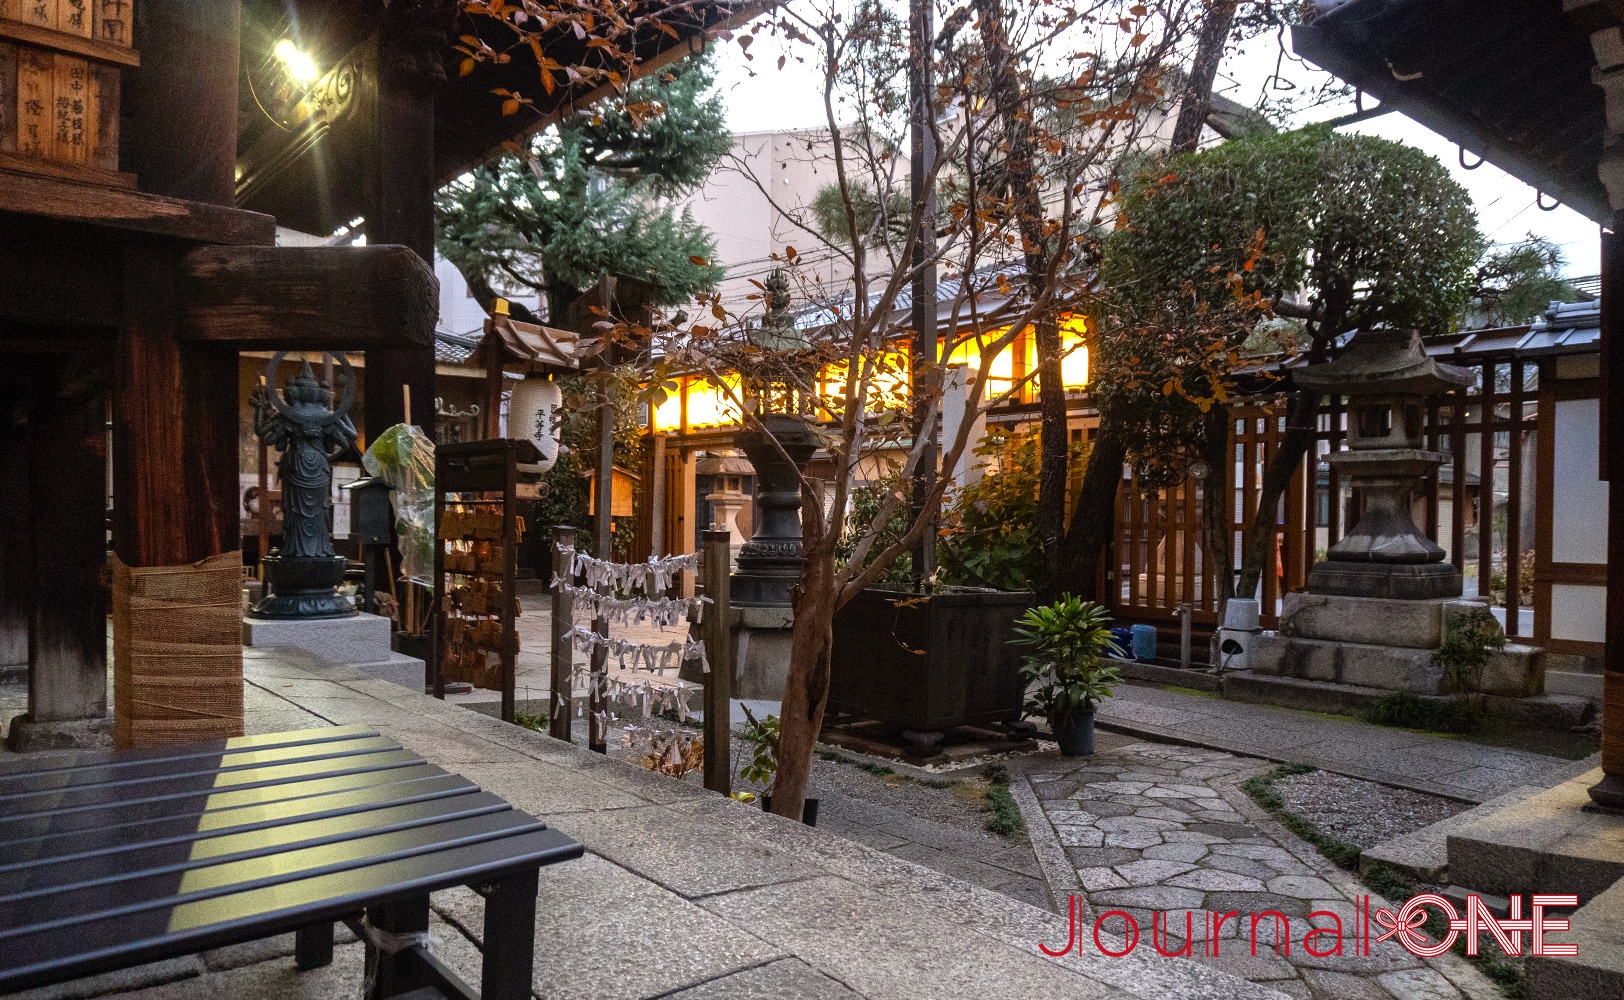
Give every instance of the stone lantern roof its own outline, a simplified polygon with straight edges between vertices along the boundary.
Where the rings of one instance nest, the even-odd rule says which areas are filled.
[[[1341,356],[1331,361],[1293,371],[1292,378],[1299,387],[1323,392],[1361,396],[1413,395],[1425,397],[1471,384],[1475,377],[1467,369],[1440,363],[1426,354],[1419,332],[1395,330],[1362,330],[1354,336]]]

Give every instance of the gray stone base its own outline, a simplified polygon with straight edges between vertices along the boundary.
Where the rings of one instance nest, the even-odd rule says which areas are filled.
[[[733,699],[782,700],[789,669],[793,619],[792,610],[785,608],[740,608],[738,625],[733,629],[732,688],[731,695]]]
[[[1569,932],[1559,934],[1557,941],[1577,944],[1577,956],[1530,956],[1525,963],[1530,1000],[1579,1000],[1583,998],[1624,997],[1624,881],[1599,895],[1570,916]],[[1556,915],[1565,915],[1567,911],[1557,910]]]
[[[1588,788],[1602,778],[1599,768],[1497,811],[1447,836],[1450,877],[1453,882],[1469,889],[1496,894],[1574,893],[1584,905],[1624,878],[1624,816],[1586,811]]]
[[[80,749],[100,750],[113,748],[113,719],[109,717],[90,719],[46,722],[33,722],[24,715],[13,718],[7,737],[7,747],[14,752]]]
[[[290,646],[307,651],[331,663],[351,666],[372,677],[391,681],[418,692],[423,692],[426,677],[424,660],[391,650],[391,620],[374,614],[361,613],[351,618],[302,621],[271,620],[245,617],[243,631],[245,646]]]
[[[1442,693],[1443,669],[1432,661],[1432,649],[1294,637],[1265,633],[1253,638],[1249,664],[1253,673],[1425,694]],[[1544,691],[1542,649],[1509,643],[1503,649],[1492,652],[1474,687],[1483,694],[1517,698],[1535,697]]]
[[[1254,638],[1251,647],[1249,665],[1253,673],[1294,677],[1308,680],[1428,694],[1438,693],[1443,674],[1441,667],[1433,664],[1431,650],[1361,643],[1295,638],[1282,635],[1263,633]]]
[[[1294,638],[1331,640],[1431,650],[1441,644],[1443,627],[1443,607],[1452,598],[1436,598],[1428,600],[1403,600],[1369,597],[1294,592],[1284,595],[1279,631],[1281,635]]]
[[[1462,593],[1462,575],[1449,563],[1384,563],[1322,560],[1312,567],[1307,580],[1308,590],[1313,594],[1408,600],[1426,600],[1449,597],[1459,597]]]

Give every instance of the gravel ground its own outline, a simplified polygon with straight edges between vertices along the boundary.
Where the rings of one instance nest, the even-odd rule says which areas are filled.
[[[1325,833],[1364,848],[1370,848],[1396,837],[1439,821],[1466,809],[1468,805],[1439,797],[1321,771],[1277,779],[1274,785],[1286,808]]]
[[[984,828],[989,815],[981,809],[987,782],[979,776],[979,769],[967,769],[951,777],[916,779],[893,773],[876,774],[847,760],[855,760],[843,751],[827,750],[846,759],[833,761],[817,755],[811,763],[810,796],[841,795],[869,802],[918,818],[949,826],[1007,847],[1027,844],[1025,832],[1007,838],[992,834]],[[636,764],[640,756],[625,745],[623,728],[611,727],[608,750],[610,758]],[[748,761],[748,748],[735,732],[732,748],[735,774]],[[639,720],[639,724],[662,731],[680,728],[677,724],[658,718]],[[763,791],[735,777],[734,790]],[[698,785],[702,778],[697,770],[682,779]]]

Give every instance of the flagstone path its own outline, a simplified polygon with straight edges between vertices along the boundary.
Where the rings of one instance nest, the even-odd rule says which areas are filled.
[[[1271,767],[1258,760],[1207,749],[1134,742],[1084,758],[1033,757],[1020,776],[1033,795],[1023,803],[1034,846],[1051,860],[1043,866],[1055,901],[1075,892],[1087,903],[1089,925],[1107,911],[1121,911],[1139,923],[1142,948],[1150,948],[1155,911],[1164,911],[1165,949],[1182,951],[1188,913],[1192,959],[1305,1000],[1436,1000],[1499,995],[1486,979],[1453,955],[1424,961],[1391,941],[1371,945],[1370,956],[1357,954],[1354,898],[1368,891],[1270,818],[1238,788],[1240,782]],[[1343,954],[1316,958],[1304,949],[1303,936],[1312,928],[1336,928],[1340,919]],[[1288,945],[1275,954],[1273,920],[1259,922],[1255,957],[1250,944],[1251,914],[1273,910],[1289,918]],[[1207,913],[1241,913],[1223,924],[1213,957],[1208,946]],[[1125,934],[1126,920],[1113,914],[1103,929]],[[1314,950],[1333,951],[1330,937],[1319,936]]]

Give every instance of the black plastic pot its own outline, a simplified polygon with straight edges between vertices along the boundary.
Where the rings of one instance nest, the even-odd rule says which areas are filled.
[[[1095,712],[1091,706],[1087,711],[1075,710],[1062,722],[1051,722],[1052,728],[1063,756],[1071,757],[1092,755],[1095,751],[1094,746],[1094,732]]]
[[[803,824],[815,827],[818,811],[818,799],[814,797],[804,799],[802,818]],[[771,812],[772,795],[768,794],[763,794],[758,799],[764,812]]]

